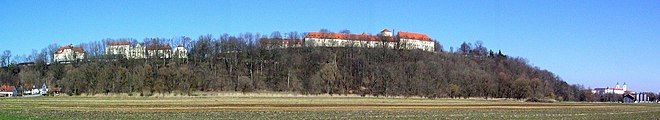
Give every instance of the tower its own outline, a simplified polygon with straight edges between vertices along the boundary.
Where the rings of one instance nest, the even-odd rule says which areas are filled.
[[[624,82],[623,86],[623,90],[626,91],[627,91],[627,86],[625,82]]]
[[[393,35],[393,33],[387,29],[383,29],[385,30],[381,31],[380,35],[383,36],[392,37]]]
[[[615,87],[616,88],[620,88],[619,82],[618,81]]]

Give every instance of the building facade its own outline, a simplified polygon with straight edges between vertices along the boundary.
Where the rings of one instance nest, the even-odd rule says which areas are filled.
[[[626,83],[623,84],[623,87],[620,86],[618,82],[614,88],[608,88],[610,87],[604,88],[596,88],[592,89],[592,93],[597,94],[630,94],[634,93],[634,91],[628,90],[627,87]]]
[[[397,39],[390,34],[392,34],[389,30],[385,29],[380,34],[376,35],[368,35],[364,33],[360,34],[354,34],[334,33],[310,32],[305,36],[304,40],[304,44],[308,46],[312,46],[335,47],[365,47],[372,48],[383,47],[392,49],[397,48]]]
[[[171,58],[173,53],[171,47],[167,45],[154,45],[146,47],[147,55],[147,57],[152,58]]]
[[[84,55],[85,55],[84,50],[80,47],[74,47],[73,45],[69,45],[67,46],[63,46],[58,49],[59,50],[54,51],[53,57],[53,61],[58,62],[69,62],[81,60],[85,58]]]
[[[408,32],[397,32],[396,36],[389,29],[385,29],[376,35],[368,35],[364,33],[360,34],[331,33],[323,32],[310,32],[305,36],[303,40],[275,39],[271,39],[265,38],[260,40],[260,44],[268,48],[279,47],[281,48],[307,46],[314,47],[356,47],[379,48],[402,49],[418,49],[426,51],[435,51],[435,42],[431,38],[424,34]]]
[[[175,49],[173,54],[175,58],[180,58],[187,59],[187,52],[188,52],[182,44],[179,44]]]
[[[181,44],[176,47],[173,52],[171,47],[167,45],[153,45],[144,47],[140,44],[131,45],[129,42],[109,42],[106,47],[106,55],[118,55],[122,56],[127,59],[134,59],[157,58],[180,58],[187,59],[187,50]]]
[[[397,35],[399,39],[399,45],[401,49],[420,49],[426,51],[434,51],[435,49],[435,44],[433,40],[426,35],[424,34],[415,33],[407,32],[397,32]]]
[[[15,86],[2,85],[1,87],[0,85],[0,97],[10,97],[15,96],[17,95],[17,91],[15,87]]]
[[[145,53],[145,47],[143,47],[139,44],[137,44],[133,46],[131,46],[129,42],[111,42],[109,43],[108,43],[105,50],[106,50],[106,55],[120,55],[128,59],[142,59],[146,58]]]
[[[655,102],[651,100],[650,96],[654,94],[655,93],[649,92],[638,92],[640,93],[632,94],[635,98],[635,103],[650,103]]]

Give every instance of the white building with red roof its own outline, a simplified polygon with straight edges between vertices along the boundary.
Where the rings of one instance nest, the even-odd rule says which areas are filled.
[[[56,62],[69,62],[73,61],[80,60],[84,59],[84,54],[85,56],[84,50],[80,47],[72,47],[74,46],[70,44],[70,45],[60,47],[60,48],[53,52],[53,60]]]
[[[627,87],[626,83],[623,84],[623,88],[622,86],[621,88],[618,82],[614,88],[605,87],[607,88],[596,88],[592,89],[592,93],[597,94],[630,94],[634,93],[634,91],[628,90]]]
[[[360,34],[331,33],[321,32],[310,32],[305,36],[304,40],[304,44],[308,46],[340,47],[367,47],[371,48],[380,47],[392,48],[407,49],[420,49],[426,51],[435,51],[435,42],[431,38],[424,34],[408,32],[397,32],[396,36],[393,35],[392,30],[384,29],[377,35],[368,35],[364,33]]]
[[[0,86],[0,97],[11,97],[17,95],[17,91],[15,87],[16,86],[10,86],[2,84],[4,85]]]
[[[435,44],[433,40],[431,38],[424,34],[408,32],[397,32],[397,35],[399,39],[399,47],[402,49],[421,49],[427,51],[434,51],[435,47],[434,44]]]
[[[390,30],[386,29],[385,29],[381,31],[380,36],[384,36],[391,37],[393,36],[393,34]]]
[[[182,44],[180,44],[175,48],[174,53],[174,57],[177,58],[182,58],[186,59],[187,57],[187,52],[188,52]]]

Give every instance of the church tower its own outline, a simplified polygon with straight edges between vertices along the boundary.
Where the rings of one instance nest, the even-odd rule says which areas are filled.
[[[618,82],[617,83],[615,87],[616,88],[620,88],[620,86]]]
[[[625,91],[627,91],[627,86],[625,82],[624,81],[623,88],[621,88]]]

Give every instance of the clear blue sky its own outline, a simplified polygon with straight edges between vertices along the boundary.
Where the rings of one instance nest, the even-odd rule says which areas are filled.
[[[374,34],[385,28],[397,30],[424,33],[437,40],[448,50],[451,46],[455,47],[464,41],[483,41],[489,49],[500,50],[509,55],[527,58],[535,66],[552,71],[571,84],[580,84],[590,87],[613,87],[616,82],[627,82],[630,89],[638,91],[649,91],[660,92],[660,12],[660,0],[612,1],[597,0],[593,1],[580,0],[524,1],[507,0],[503,1],[399,1],[377,0],[373,1],[337,0],[305,0],[287,1],[267,0],[203,1],[199,0],[171,1],[126,0],[82,1],[20,1],[2,0],[0,4],[0,50],[10,50],[16,54],[28,54],[33,49],[41,49],[52,43],[63,44],[76,44],[110,38],[135,38],[139,40],[149,37],[166,37],[188,36],[195,38],[200,35],[209,34],[218,35],[222,33],[237,34],[243,32],[264,33],[269,34],[273,31],[291,31],[308,32],[326,28],[332,31],[347,29],[354,33],[366,32]]]

